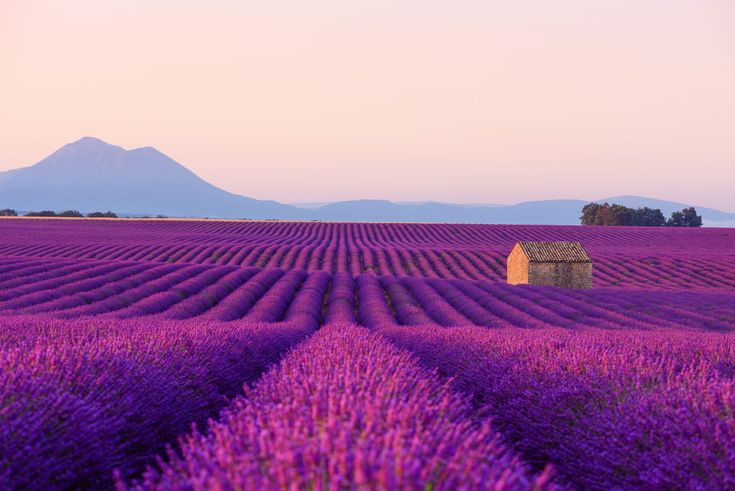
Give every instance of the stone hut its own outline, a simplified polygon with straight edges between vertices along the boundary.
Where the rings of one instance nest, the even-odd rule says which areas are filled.
[[[509,284],[547,285],[564,288],[587,289],[592,287],[592,262],[589,256],[581,244],[577,242],[518,242],[512,250],[507,259],[507,280]]]

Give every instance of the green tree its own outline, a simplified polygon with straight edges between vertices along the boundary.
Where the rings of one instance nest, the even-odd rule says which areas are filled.
[[[660,209],[653,209],[646,207],[635,209],[618,204],[612,204],[606,203],[602,204],[590,203],[583,207],[580,219],[582,225],[621,226],[663,226],[668,224]],[[695,223],[694,218],[691,223]]]
[[[698,215],[694,207],[683,208],[682,212],[673,212],[667,223],[668,226],[673,227],[702,227],[702,217]]]
[[[102,212],[96,211],[97,212],[92,212],[85,215],[89,218],[118,218],[116,214],[110,211],[106,212]]]
[[[685,222],[687,227],[701,227],[703,223],[702,221],[702,217],[698,215],[694,207],[690,207],[682,210],[684,217]]]
[[[672,227],[682,227],[684,223],[684,216],[682,212],[676,211],[677,212],[672,212],[671,216],[667,222],[667,226]]]
[[[58,215],[53,211],[48,210],[44,210],[42,211],[32,211],[25,214],[25,216],[30,217],[55,217]]]
[[[606,221],[605,225],[616,226],[621,226],[632,225],[633,221],[634,210],[618,204],[613,204],[609,206],[606,216]]]
[[[660,209],[654,209],[646,207],[635,209],[632,225],[638,226],[655,227],[666,226],[666,219],[663,213]]]
[[[0,210],[0,216],[18,216],[18,213],[13,209],[4,209]]]
[[[603,203],[597,210],[594,224],[602,226],[609,224],[609,220],[608,216],[610,208],[610,205],[607,203]]]
[[[580,219],[582,225],[595,225],[598,212],[601,205],[594,203],[589,203],[583,207],[582,212]]]
[[[63,217],[83,217],[83,214],[76,210],[66,210],[59,213],[58,216]]]

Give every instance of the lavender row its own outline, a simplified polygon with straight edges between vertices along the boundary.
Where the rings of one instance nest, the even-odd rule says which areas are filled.
[[[53,290],[55,288],[77,281],[96,277],[115,270],[121,267],[131,267],[131,265],[105,262],[101,263],[83,264],[50,272],[45,275],[45,278],[39,281],[29,280],[25,278],[18,278],[10,284],[4,285],[1,293],[0,291],[0,301],[5,301],[17,299],[23,295],[30,294],[36,294],[40,292]]]
[[[20,261],[15,261],[3,267],[3,273],[0,277],[0,289],[5,289],[12,288],[23,285],[86,269],[95,266],[94,262],[71,262],[49,259],[40,261],[39,260],[33,261],[24,260]]]
[[[315,327],[322,325],[326,316],[326,310],[327,306],[325,302],[327,292],[331,285],[331,278],[329,274],[322,272],[318,272],[310,275],[303,283],[298,293],[288,307],[288,310],[285,315],[285,322],[295,322],[302,324],[311,325]]]
[[[140,221],[101,222],[79,221],[73,223],[51,219],[47,220],[3,220],[0,225],[5,233],[15,237],[5,241],[0,253],[10,255],[15,245],[24,245],[41,253],[55,248],[63,252],[81,236],[98,249],[101,245],[139,243],[157,246],[164,243],[185,242],[197,245],[235,245],[245,243],[263,245],[287,245],[296,244],[317,247],[340,245],[351,251],[360,246],[373,249],[397,249],[415,247],[422,249],[438,248],[448,250],[466,247],[508,250],[517,240],[572,240],[581,242],[594,253],[615,250],[630,252],[661,252],[676,256],[683,250],[690,250],[694,254],[726,249],[733,241],[733,231],[725,229],[702,229],[688,230],[660,228],[593,227],[513,225],[408,224],[398,223],[332,223],[214,222],[203,220],[160,222]],[[51,244],[44,241],[49,230],[64,240]]]
[[[634,327],[643,329],[684,326],[712,330],[732,330],[735,326],[735,305],[732,294],[709,292],[647,292],[606,289],[571,291],[545,287],[519,286],[463,280],[365,275],[354,277],[345,272],[332,275],[324,272],[285,271],[277,269],[237,268],[227,266],[102,262],[85,269],[41,281],[40,290],[34,291],[36,283],[20,286],[2,293],[7,299],[0,302],[0,311],[7,313],[53,313],[66,317],[107,314],[119,317],[131,317],[155,315],[173,319],[198,317],[216,320],[235,320],[246,317],[255,322],[282,322],[305,284],[323,285],[316,290],[309,288],[310,296],[322,291],[322,299],[308,300],[315,310],[308,315],[310,322],[356,323],[375,328],[389,325],[502,326],[535,327],[557,326],[572,329],[583,326],[623,329]]]
[[[174,305],[200,292],[208,286],[218,281],[228,273],[232,272],[236,268],[228,267],[221,267],[217,268],[206,268],[194,276],[184,281],[152,295],[142,300],[116,312],[116,316],[125,318],[145,315],[149,315],[166,311]]]
[[[505,280],[505,253],[486,251],[423,251],[395,249],[373,251],[365,249],[349,253],[337,249],[295,245],[291,246],[261,246],[243,245],[239,251],[228,251],[221,258],[219,249],[232,249],[233,246],[197,246],[201,251],[191,250],[192,246],[176,245],[153,247],[157,255],[140,254],[120,256],[114,254],[104,255],[98,258],[132,261],[142,261],[209,264],[244,267],[291,269],[307,271],[348,272],[355,276],[364,273],[372,273],[391,276],[404,276],[501,282]],[[731,288],[735,283],[735,267],[725,256],[688,262],[684,271],[675,271],[681,261],[668,261],[651,264],[636,258],[612,256],[595,258],[595,286],[612,286],[628,288],[685,289],[716,289]],[[100,256],[90,252],[89,258]],[[340,262],[333,261],[341,257],[345,260]],[[146,252],[150,246],[141,246]]]
[[[250,309],[285,273],[280,270],[275,269],[271,270],[261,270],[253,276],[242,286],[227,296],[213,308],[203,314],[203,318],[221,320],[233,320],[242,318]]]
[[[379,224],[290,224],[274,223],[217,225],[200,222],[169,224],[130,221],[124,224],[79,224],[61,227],[54,220],[37,222],[4,220],[0,227],[0,255],[20,255],[51,258],[182,263],[300,270],[310,272],[348,273],[355,277],[365,273],[383,275],[502,282],[505,278],[505,258],[516,240],[579,240],[591,251],[595,264],[595,285],[603,287],[674,289],[730,289],[735,287],[735,259],[729,251],[735,236],[728,230],[651,230],[566,227],[490,226]],[[198,233],[185,232],[189,227],[202,228]],[[228,233],[217,233],[220,227],[228,228]],[[0,283],[4,276],[0,267]]]
[[[234,397],[244,383],[253,381],[288,348],[310,333],[312,329],[297,324],[272,326],[240,323],[205,323],[192,321],[72,320],[20,316],[0,318],[0,489],[97,489],[110,487],[114,468],[124,476],[132,476],[178,435],[190,430],[192,423],[202,424],[217,413],[228,397]]]
[[[148,268],[121,268],[102,278],[99,286],[95,288],[81,288],[73,282],[49,292],[50,299],[22,309],[22,313],[43,313],[48,312],[59,313],[64,312],[64,316],[74,312],[83,312],[91,305],[105,300],[158,279],[181,269],[181,266],[167,265],[156,265]]]
[[[735,414],[731,411],[735,404],[735,338],[724,334],[668,329],[654,331],[581,329],[501,329],[461,328],[449,329],[428,326],[411,329],[388,327],[379,331],[398,346],[412,351],[427,365],[456,378],[458,386],[473,396],[480,407],[487,407],[499,429],[527,461],[540,467],[551,463],[566,482],[581,489],[730,489],[735,483]]]
[[[477,421],[468,402],[435,374],[420,367],[414,359],[365,329],[347,325],[329,325],[301,345],[229,407],[220,422],[213,423],[206,435],[196,432],[181,439],[181,452],[169,452],[168,459],[146,473],[143,481],[131,486],[136,489],[418,489],[542,489],[549,486],[547,473],[538,478],[532,477],[518,458],[502,446],[487,420]]]
[[[217,305],[226,297],[231,294],[249,280],[261,270],[252,268],[246,269],[236,269],[227,274],[215,283],[207,286],[196,295],[183,300],[175,305],[164,313],[164,317],[171,319],[186,319],[195,317],[203,313],[208,311]]]
[[[109,282],[121,280],[129,276],[150,269],[145,265],[133,264],[113,265],[109,264],[75,274],[59,277],[54,283],[52,287],[28,292],[26,288],[10,289],[5,293],[10,299],[0,302],[0,309],[6,310],[8,309],[15,310],[32,308],[37,305],[57,300],[61,297],[74,295],[103,287]],[[26,290],[25,294],[20,292]]]
[[[304,282],[308,275],[302,271],[288,271],[252,307],[244,318],[256,322],[277,322],[282,320],[297,291]]]
[[[135,281],[133,287],[125,289],[118,293],[105,297],[103,300],[62,311],[61,315],[68,317],[77,317],[87,315],[97,315],[120,311],[139,301],[166,290],[200,273],[206,267],[193,265],[183,267],[174,265],[168,265],[167,269],[159,272],[156,278],[142,283]],[[110,287],[110,285],[106,285],[101,288]]]

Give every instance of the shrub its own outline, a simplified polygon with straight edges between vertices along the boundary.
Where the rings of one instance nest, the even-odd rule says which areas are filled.
[[[110,211],[104,212],[95,211],[95,212],[88,213],[86,216],[89,218],[118,218],[118,216],[114,213]]]
[[[66,210],[61,212],[57,215],[60,217],[75,217],[79,218],[84,216],[82,213],[76,210]]]
[[[25,214],[25,216],[30,217],[55,217],[58,215],[53,211],[48,210],[44,210],[42,211],[32,211]]]

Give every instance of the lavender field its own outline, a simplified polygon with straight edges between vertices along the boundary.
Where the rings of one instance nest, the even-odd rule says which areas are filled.
[[[0,489],[515,489],[732,489],[735,484],[735,230],[657,228],[407,224],[359,224],[161,220],[2,219],[0,231]],[[594,260],[594,288],[585,291],[505,284],[505,257],[518,240],[580,241]]]

